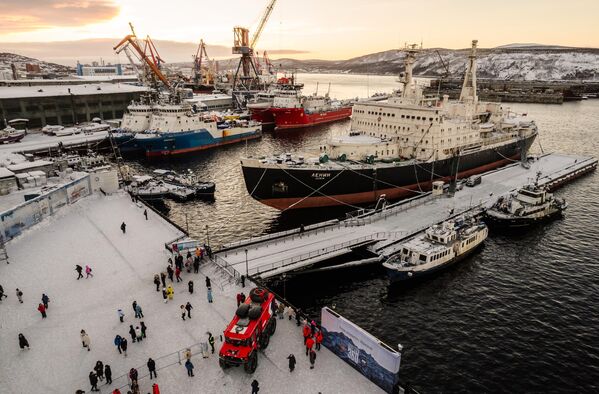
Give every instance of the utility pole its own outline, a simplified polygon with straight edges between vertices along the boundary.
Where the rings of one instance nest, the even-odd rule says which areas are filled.
[[[248,266],[248,249],[245,249],[245,256],[246,272],[246,277],[248,277],[249,276],[248,271],[249,273]]]

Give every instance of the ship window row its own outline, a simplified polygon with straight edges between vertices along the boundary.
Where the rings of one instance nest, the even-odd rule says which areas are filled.
[[[434,255],[433,255],[431,260],[436,260],[449,254],[449,250],[444,250],[446,251],[438,253]]]

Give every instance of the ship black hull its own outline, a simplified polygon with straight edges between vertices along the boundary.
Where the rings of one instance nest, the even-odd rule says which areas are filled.
[[[332,206],[345,204],[358,205],[375,203],[383,193],[389,201],[411,197],[422,191],[427,191],[431,189],[433,181],[440,180],[447,182],[457,173],[458,178],[463,178],[495,169],[518,160],[526,153],[532,144],[536,134],[526,139],[512,142],[501,147],[462,155],[458,158],[452,158],[426,163],[392,166],[365,165],[364,168],[344,169],[312,169],[296,167],[269,168],[242,166],[246,188],[252,197],[265,204],[281,210]]]

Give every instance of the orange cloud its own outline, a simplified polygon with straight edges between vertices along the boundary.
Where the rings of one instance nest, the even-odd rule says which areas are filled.
[[[106,21],[116,17],[121,9],[111,0],[66,1],[62,0],[29,0],[25,2],[21,0],[2,0],[2,12],[0,16],[0,33],[32,31],[47,28],[70,26],[79,26]]]

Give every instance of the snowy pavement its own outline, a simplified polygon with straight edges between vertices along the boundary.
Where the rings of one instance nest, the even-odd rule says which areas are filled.
[[[149,210],[149,221],[144,220],[143,208],[134,205],[127,195],[91,196],[65,209],[6,244],[11,264],[0,266],[0,283],[9,297],[0,302],[0,393],[73,393],[80,388],[89,392],[88,375],[98,359],[112,367],[113,385],[99,384],[101,392],[107,393],[128,383],[123,375],[133,366],[139,370],[141,393],[151,392],[151,385],[145,364],[151,356],[156,362],[161,393],[225,393],[250,392],[253,378],[260,382],[261,393],[359,393],[382,392],[379,388],[324,348],[318,354],[315,370],[311,370],[303,348],[301,331],[293,322],[281,320],[268,348],[259,355],[258,370],[252,375],[246,374],[241,367],[224,371],[219,367],[217,354],[220,347],[220,334],[235,312],[235,295],[242,290],[212,264],[202,266],[200,274],[182,273],[183,282],[174,284],[174,300],[164,304],[153,283],[153,275],[165,269],[168,256],[163,244],[181,233]],[[195,378],[187,377],[185,368],[178,364],[179,350],[192,346]],[[207,330],[216,337],[216,353],[205,360],[199,355],[198,343],[207,340]],[[132,343],[128,332],[129,324],[138,325],[140,320],[148,326],[147,337],[142,343]],[[112,341],[117,333],[128,339],[128,358],[119,354]],[[76,280],[75,264],[93,267],[94,278]],[[50,297],[48,317],[44,320],[36,309],[43,292]],[[179,306],[189,301],[193,305],[192,320],[181,321]],[[84,328],[91,338],[91,352],[82,348],[78,334]],[[209,304],[206,297],[205,274],[212,278],[214,303]],[[20,351],[16,338],[22,332],[32,346],[29,351]],[[295,372],[289,374],[286,357],[293,352],[298,360]],[[135,320],[131,305],[135,299],[142,308],[145,318]],[[14,292],[17,287],[23,291],[24,304],[18,303]],[[121,307],[126,315],[124,323],[119,323],[116,310]],[[187,292],[187,281],[194,280],[194,294]],[[127,234],[122,234],[119,227],[122,221],[127,222]]]
[[[59,143],[62,142],[63,146],[67,147],[71,145],[76,145],[85,143],[96,144],[104,140],[109,136],[107,131],[94,132],[96,133],[86,134],[82,133],[74,135],[60,137],[47,135],[40,133],[30,133],[23,138],[19,143],[0,144],[0,155],[5,154],[36,151],[52,148],[57,148]]]

